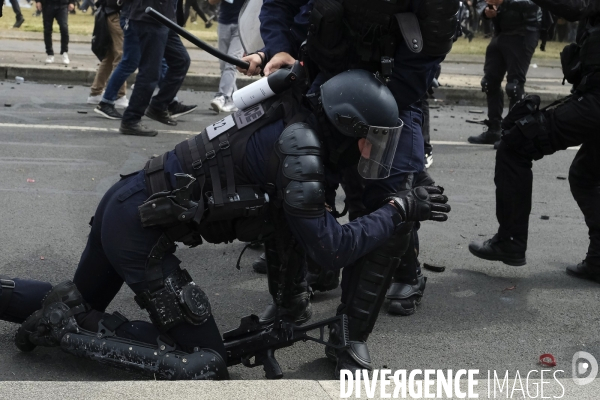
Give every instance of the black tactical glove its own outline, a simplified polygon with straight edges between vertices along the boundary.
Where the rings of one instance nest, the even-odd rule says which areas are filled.
[[[517,102],[510,110],[506,117],[503,119],[501,124],[502,130],[509,130],[514,127],[517,121],[535,113],[539,110],[541,100],[539,96],[535,95],[527,95],[522,99]]]
[[[443,195],[443,188],[439,186],[421,186],[408,191],[403,191],[386,200],[391,201],[396,207],[403,222],[412,222],[429,220],[438,221],[446,221],[448,217],[445,213],[451,212],[451,206],[446,204],[448,200],[447,196]]]

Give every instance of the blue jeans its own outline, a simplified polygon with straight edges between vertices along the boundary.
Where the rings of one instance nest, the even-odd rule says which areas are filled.
[[[190,65],[190,58],[178,35],[165,26],[139,21],[129,21],[130,26],[133,27],[139,41],[140,57],[139,71],[129,105],[123,116],[122,123],[126,125],[132,125],[139,122],[148,107],[161,111],[167,110],[169,103],[174,99],[182,84]],[[161,78],[163,68],[162,63],[163,56],[168,67],[166,74]],[[153,92],[158,85],[160,91],[153,97]]]
[[[133,25],[128,22],[130,2],[125,2],[120,15],[120,25],[124,32],[123,53],[122,59],[116,69],[114,69],[106,86],[102,102],[112,104],[117,100],[119,90],[128,77],[135,72],[140,62],[140,48],[138,38],[134,31]]]

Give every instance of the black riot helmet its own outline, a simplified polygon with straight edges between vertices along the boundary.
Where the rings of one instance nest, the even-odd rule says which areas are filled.
[[[321,86],[321,104],[328,121],[343,135],[350,138],[366,138],[358,167],[359,172],[365,179],[381,179],[389,176],[393,160],[403,124],[399,117],[397,104],[390,90],[370,72],[363,70],[349,70],[336,75]]]

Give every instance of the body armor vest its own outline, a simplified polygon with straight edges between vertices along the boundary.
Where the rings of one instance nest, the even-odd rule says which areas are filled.
[[[186,176],[180,176],[181,186],[172,191],[164,173],[164,162],[166,154],[149,160],[145,168],[148,191],[152,196],[139,208],[143,227],[157,226],[164,229],[176,229],[181,226],[181,232],[186,232],[186,237],[175,239],[191,246],[202,243],[201,237],[212,243],[230,242],[236,239],[248,242],[258,239],[263,224],[253,224],[248,221],[257,220],[264,221],[267,203],[277,201],[277,192],[267,194],[247,176],[243,168],[247,144],[250,137],[262,127],[281,119],[288,125],[304,119],[306,114],[302,110],[297,91],[293,88],[264,102],[237,112],[209,126],[198,135],[176,145],[175,152]],[[190,183],[187,175],[196,180]]]
[[[527,12],[520,11],[513,6],[509,5],[504,8],[499,9],[497,21],[497,27],[500,33],[508,33],[532,31],[536,31],[540,29],[541,20],[542,16],[540,7],[536,7]]]
[[[391,75],[394,54],[403,39],[410,50],[417,53],[423,51],[426,55],[437,56],[446,55],[450,50],[458,29],[458,20],[459,0],[372,0],[368,2],[361,0],[315,0],[311,15],[307,43],[307,52],[310,58],[314,62],[326,73],[335,74],[349,68],[353,69],[358,68],[376,72],[381,70],[384,76]]]

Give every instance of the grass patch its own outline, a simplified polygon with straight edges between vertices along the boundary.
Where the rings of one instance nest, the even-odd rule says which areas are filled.
[[[460,37],[453,47],[452,54],[480,55],[485,55],[486,48],[489,43],[490,39],[485,39],[480,35],[474,38],[472,42]],[[84,14],[78,10],[76,15],[69,14],[69,33],[76,35],[87,35],[91,36],[94,25],[94,19],[92,14],[88,13]],[[193,34],[202,40],[213,41],[217,41],[217,24],[214,24],[210,29],[205,29],[203,22],[199,19],[197,24],[188,23],[186,28]],[[43,25],[41,17],[33,17],[34,8],[23,8],[22,10],[26,20],[19,30],[34,32],[43,32]],[[558,59],[560,52],[564,47],[566,43],[548,42],[546,51],[544,53],[537,48],[534,56],[538,58],[551,59]],[[14,14],[9,7],[4,7],[4,17],[0,19],[0,31],[10,31],[12,34],[19,31],[11,28],[14,23]],[[53,32],[58,33],[58,26],[55,22]]]
[[[459,38],[454,44],[451,53],[454,54],[484,55],[487,47],[491,39],[486,39],[481,36],[477,36],[470,42],[463,37]],[[546,59],[556,59],[560,58],[560,53],[566,44],[561,42],[551,42],[547,42],[546,51],[542,52],[539,48],[539,44],[534,54],[534,57]]]
[[[4,7],[4,15],[0,20],[0,31],[15,33],[19,30],[31,32],[43,32],[43,24],[42,17],[33,17],[34,8],[21,8],[26,22],[18,29],[11,29],[15,21],[14,14],[10,7]],[[69,34],[78,35],[86,35],[91,36],[94,28],[94,18],[89,9],[85,14],[78,10],[76,14],[69,14],[68,22],[69,28]],[[204,29],[204,23],[199,19],[197,26],[189,22],[186,28],[196,36],[203,40],[212,41],[217,41],[217,23],[208,29]],[[59,33],[58,23],[54,23],[53,28],[53,33]]]

